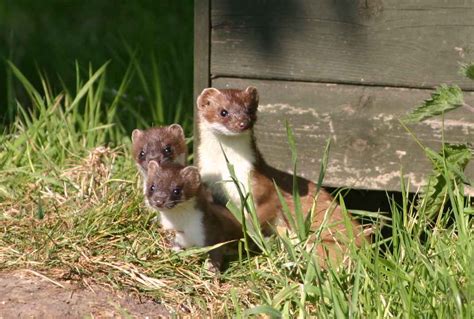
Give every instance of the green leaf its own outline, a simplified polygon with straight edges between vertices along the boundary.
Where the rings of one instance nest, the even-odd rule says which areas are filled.
[[[270,253],[265,239],[261,230],[257,215],[255,204],[252,197],[251,184],[247,185],[249,189],[248,193],[244,194],[245,188],[244,190],[243,185],[237,178],[233,164],[229,162],[229,160],[221,144],[219,145],[226,161],[228,170],[231,177],[231,181],[222,181],[225,182],[233,182],[239,194],[241,202],[241,206],[240,208],[229,201],[227,207],[236,218],[241,222],[244,235],[244,240],[247,252],[249,252],[247,234],[251,238],[256,245],[265,253]],[[248,217],[244,216],[246,211],[248,213]]]
[[[441,152],[438,154],[427,148],[427,154],[436,167],[435,170],[440,174],[444,173],[444,166],[445,164],[448,170],[455,178],[464,183],[469,184],[471,183],[465,176],[463,172],[472,157],[473,151],[468,145],[464,144],[455,144],[445,143]]]
[[[296,227],[296,222],[293,217],[291,211],[278,186],[275,181],[273,181],[275,189],[281,205],[282,205],[282,210],[287,220],[290,225],[291,229],[295,230],[297,226]]]
[[[196,255],[199,255],[207,253],[212,250],[228,244],[229,243],[234,242],[237,240],[233,240],[229,241],[223,242],[210,246],[198,247],[194,247],[184,250],[177,252],[177,253],[180,257],[184,257]]]
[[[98,69],[95,73],[91,74],[89,79],[84,85],[78,92],[76,96],[72,102],[68,107],[68,110],[72,110],[87,93],[89,93],[92,88],[93,85],[97,80],[105,71],[110,61],[108,61]]]
[[[462,91],[458,86],[454,85],[452,86],[442,85],[437,88],[435,92],[431,94],[431,98],[426,100],[414,110],[410,113],[406,115],[403,121],[407,123],[415,123],[420,122],[426,119],[443,113],[457,108],[463,105],[464,103]]]
[[[460,74],[472,80],[474,80],[474,64],[472,61],[471,63],[463,64],[461,66],[460,70]]]
[[[41,202],[41,198],[40,200],[39,198],[37,211],[36,213],[36,217],[40,220],[44,219],[45,213]]]
[[[246,311],[245,314],[247,316],[252,315],[265,314],[269,316],[271,317],[269,318],[280,318],[282,317],[280,312],[276,309],[268,305],[260,305],[262,306],[257,306]]]
[[[293,164],[296,163],[297,159],[296,144],[295,138],[292,130],[287,120],[285,123],[286,128],[287,138],[290,148],[292,156],[292,162]]]
[[[451,144],[445,143],[441,151],[437,153],[427,147],[425,153],[430,158],[433,163],[433,170],[428,179],[428,183],[424,188],[418,202],[418,210],[422,209],[422,206],[425,207],[425,214],[429,217],[435,216],[442,207],[447,195],[448,187],[447,178],[454,180],[456,184],[467,183],[471,182],[465,177],[463,172],[472,156],[472,151],[466,144]]]
[[[331,142],[331,138],[327,138],[326,145],[323,153],[323,157],[321,161],[320,170],[317,186],[317,193],[321,189],[322,185],[324,179],[328,164],[329,153]]]
[[[42,95],[35,89],[33,85],[24,75],[11,61],[7,61],[7,63],[15,76],[19,80],[30,97],[37,105],[44,109],[46,107],[45,106]]]
[[[305,224],[304,213],[302,210],[301,200],[298,186],[297,165],[297,156],[296,143],[294,135],[292,130],[287,120],[286,122],[286,127],[287,137],[291,152],[292,156],[293,174],[293,184],[292,191],[294,206],[294,212],[296,224],[296,228],[294,230],[298,235],[301,240],[305,240],[307,231]]]

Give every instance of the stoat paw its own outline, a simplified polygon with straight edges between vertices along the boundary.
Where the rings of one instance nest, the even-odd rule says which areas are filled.
[[[179,245],[175,243],[171,246],[171,250],[175,252],[178,252],[183,250],[183,248]]]
[[[210,259],[206,259],[205,266],[206,270],[213,274],[219,274],[220,272],[220,265],[216,265],[218,264],[212,262]]]

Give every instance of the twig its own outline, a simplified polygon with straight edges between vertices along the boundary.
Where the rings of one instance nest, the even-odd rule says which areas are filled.
[[[45,279],[53,284],[65,289],[65,287],[61,284],[58,282],[54,280],[49,278],[42,274],[32,270],[26,269],[26,271],[39,277]]]

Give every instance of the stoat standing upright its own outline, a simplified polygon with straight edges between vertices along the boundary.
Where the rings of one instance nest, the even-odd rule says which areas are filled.
[[[160,212],[160,218],[163,228],[176,231],[175,242],[173,248],[178,249],[188,248],[193,246],[202,247],[242,238],[241,224],[235,218],[225,207],[213,203],[210,195],[201,183],[201,179],[198,169],[193,166],[185,167],[177,163],[165,163],[161,165],[151,160],[148,164],[148,173],[145,196],[147,204]],[[214,267],[220,269],[225,246],[221,246],[209,252],[211,262]]]
[[[236,176],[244,193],[249,191],[250,181],[254,187],[258,185],[252,181],[258,176],[253,176],[256,166],[260,160],[259,154],[256,150],[252,129],[255,122],[258,103],[258,96],[255,88],[249,87],[244,91],[232,89],[218,90],[214,88],[205,89],[197,99],[199,133],[200,137],[197,152],[199,169],[204,183],[209,187],[216,202],[225,205],[229,199],[240,208],[241,202],[240,195],[230,176],[224,153],[234,167]],[[268,202],[275,205],[267,210],[258,209],[259,221],[268,234],[267,224],[275,224],[278,205],[270,200]]]
[[[282,211],[282,207],[273,183],[273,179],[281,189],[288,206],[293,209],[294,205],[292,195],[292,175],[277,170],[267,165],[257,149],[253,132],[253,127],[257,117],[258,99],[258,93],[255,87],[248,87],[244,90],[208,88],[202,91],[197,100],[198,119],[200,142],[197,152],[199,169],[204,183],[210,188],[216,201],[225,204],[229,199],[240,208],[241,201],[235,184],[227,181],[231,180],[226,161],[222,149],[234,167],[237,178],[248,193],[250,184],[260,224],[264,233],[269,235],[272,227],[283,224],[289,227]],[[340,207],[334,204],[331,195],[322,188],[317,197],[316,209],[312,223],[312,229],[318,229],[325,220],[329,226],[322,234],[322,241],[327,243],[331,242],[339,244],[339,237],[350,237],[344,223],[344,216]],[[302,178],[298,178],[298,182],[303,212],[308,212],[312,207],[316,194],[316,187],[314,183]],[[365,238],[362,228],[358,222],[350,218],[356,243],[359,246]],[[335,206],[329,216],[325,217],[326,212],[331,206]]]
[[[186,163],[187,149],[184,132],[182,128],[179,124],[173,124],[169,126],[159,127],[154,127],[144,130],[135,129],[132,133],[132,154],[138,168],[143,178],[144,190],[147,176],[148,164],[152,160],[159,163],[172,162],[176,162],[185,165]]]

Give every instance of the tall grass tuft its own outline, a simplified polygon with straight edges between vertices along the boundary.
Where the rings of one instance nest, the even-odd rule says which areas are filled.
[[[473,316],[473,215],[472,199],[464,196],[462,175],[453,172],[454,165],[448,151],[427,153],[438,162],[437,171],[445,182],[442,208],[432,215],[433,204],[425,200],[422,205],[410,200],[408,183],[401,177],[402,203],[392,202],[390,217],[375,213],[365,215],[383,220],[393,235],[386,239],[376,227],[373,244],[349,250],[350,262],[321,269],[316,255],[308,250],[306,231],[283,232],[267,239],[260,233],[252,198],[241,191],[242,208],[228,206],[245,226],[247,236],[242,245],[241,252],[220,275],[210,273],[203,262],[204,250],[176,253],[169,249],[170,235],[152,222],[154,215],[144,206],[140,181],[129,152],[129,134],[119,115],[132,110],[132,105],[124,93],[136,70],[132,60],[113,103],[104,102],[107,91],[106,66],[88,70],[85,79],[78,74],[75,88],[54,95],[45,77],[40,91],[14,66],[10,66],[12,75],[19,79],[28,94],[31,105],[17,104],[18,112],[14,122],[0,138],[0,271],[29,267],[59,279],[74,280],[87,286],[92,282],[152,298],[166,306],[172,316],[191,316],[248,317],[265,315],[275,318],[304,317],[343,318],[448,317],[469,318]],[[295,227],[305,227],[304,218],[294,219]],[[254,242],[262,253],[251,252],[250,242]],[[163,111],[163,120],[168,121],[175,117]],[[344,210],[343,197],[336,197]],[[153,89],[150,85],[151,100],[155,98]],[[295,151],[293,165],[298,160]]]
[[[81,156],[85,150],[101,145],[105,145],[109,143],[117,145],[122,141],[117,138],[124,134],[123,129],[114,123],[120,98],[129,79],[126,75],[116,99],[109,105],[102,104],[104,92],[106,64],[95,71],[89,68],[89,78],[84,82],[78,75],[76,92],[72,93],[66,90],[56,95],[51,92],[46,78],[42,78],[43,92],[38,91],[13,64],[9,63],[13,73],[22,84],[31,101],[31,106],[26,108],[17,104],[19,115],[13,125],[12,136],[4,145],[5,150],[2,154],[0,161],[6,165],[22,166],[28,163],[31,170],[35,171],[35,165],[43,166],[47,162],[59,166],[63,165],[66,159],[72,155]]]

